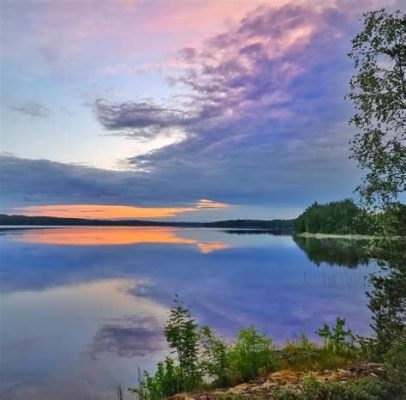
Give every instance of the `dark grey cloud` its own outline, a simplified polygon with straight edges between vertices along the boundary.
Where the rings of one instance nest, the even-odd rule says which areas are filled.
[[[34,101],[29,101],[24,103],[13,105],[10,106],[11,109],[22,114],[32,117],[45,118],[49,116],[50,112],[49,108],[38,102]]]
[[[342,165],[341,160],[344,156],[339,144],[329,146],[335,155],[327,154],[317,155],[326,144],[318,143],[316,151],[314,145],[304,146],[298,142],[296,146],[260,147],[251,143],[241,143],[228,151],[226,157],[221,147],[208,149],[193,160],[193,151],[180,162],[171,159],[171,154],[165,162],[166,169],[157,167],[152,172],[130,171],[110,171],[76,165],[65,164],[43,160],[30,160],[7,156],[0,156],[0,212],[16,213],[15,208],[30,205],[53,204],[111,204],[157,206],[188,206],[200,199],[208,199],[234,204],[259,205],[263,204],[288,207],[305,207],[311,200],[326,201],[345,195],[349,196],[357,180],[350,162]],[[156,154],[157,160],[163,155]],[[230,158],[236,161],[230,163]]]
[[[180,109],[158,106],[149,101],[135,102],[112,103],[102,99],[98,99],[95,103],[94,109],[97,119],[105,129],[124,134],[128,136],[138,136],[150,137],[164,129],[185,126],[190,124],[192,117],[184,111]]]
[[[96,334],[91,345],[91,354],[95,357],[99,357],[106,353],[111,353],[119,357],[142,357],[158,351],[166,349],[165,340],[163,336],[163,331],[162,324],[155,318],[151,315],[133,315],[109,320]]]

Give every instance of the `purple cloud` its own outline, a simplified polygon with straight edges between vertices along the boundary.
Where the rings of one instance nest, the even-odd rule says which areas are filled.
[[[189,65],[180,76],[170,80],[187,89],[179,106],[158,105],[147,101],[114,103],[99,99],[95,105],[97,119],[106,129],[134,136],[134,132],[145,135],[145,129],[150,137],[169,128],[185,128],[188,134],[186,141],[196,143],[201,150],[203,144],[209,146],[216,142],[234,142],[236,137],[250,136],[254,138],[263,134],[283,121],[287,127],[292,119],[303,120],[308,117],[312,118],[322,104],[326,108],[338,101],[342,102],[343,70],[348,70],[345,54],[349,47],[354,17],[347,9],[286,6],[280,8],[260,7],[247,15],[235,28],[207,40],[201,48],[186,48],[179,51],[178,56],[180,63]],[[326,104],[325,100],[329,89],[334,91]],[[272,135],[278,136],[278,129],[272,129]],[[177,99],[171,99],[170,104],[174,103]],[[326,76],[319,77],[327,70]]]

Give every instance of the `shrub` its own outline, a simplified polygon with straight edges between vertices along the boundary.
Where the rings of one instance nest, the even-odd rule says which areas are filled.
[[[202,383],[202,376],[198,361],[199,343],[199,332],[198,327],[191,315],[189,310],[185,308],[179,298],[175,296],[175,304],[171,309],[169,319],[165,328],[165,333],[166,339],[170,347],[176,355],[179,366],[180,378],[180,389],[187,391],[197,389]]]
[[[276,356],[275,349],[272,343],[271,339],[267,338],[265,334],[258,333],[253,326],[239,330],[236,343],[231,346],[227,353],[227,360],[229,372],[229,377],[230,383],[236,383],[250,380],[275,369],[276,365]]]
[[[339,368],[348,365],[348,363],[353,362],[362,358],[360,349],[355,346],[355,337],[350,329],[345,330],[345,319],[337,318],[335,326],[331,327],[325,324],[315,332],[323,339],[323,344],[318,355],[318,369],[328,369]]]
[[[179,367],[175,366],[174,361],[169,357],[167,357],[164,362],[158,362],[156,373],[152,375],[145,371],[141,374],[139,370],[139,380],[137,388],[129,388],[129,391],[138,395],[139,400],[160,400],[177,393],[181,391],[182,382],[182,378]]]
[[[289,342],[279,353],[278,368],[291,369],[298,371],[307,371],[329,369],[340,368],[345,366],[352,362],[362,359],[360,350],[353,344],[354,337],[350,329],[345,330],[345,320],[338,318],[334,327],[331,327],[326,324],[316,331],[323,339],[323,345],[321,346],[309,341],[306,335],[302,334],[298,340]]]
[[[325,324],[315,332],[322,338],[324,343],[324,347],[330,349],[334,352],[350,349],[352,345],[354,337],[350,329],[346,330],[344,328],[346,321],[337,317],[335,326],[331,327]]]
[[[389,393],[391,398],[389,399],[398,400],[406,399],[406,333],[403,333],[392,345],[390,349],[385,356],[385,367],[387,375],[386,379]]]
[[[204,326],[201,330],[201,344],[202,348],[201,359],[202,357],[201,365],[202,371],[210,377],[214,379],[213,385],[217,387],[222,387],[227,385],[229,380],[228,373],[227,346],[222,340],[214,336],[211,330],[208,326]]]
[[[318,369],[318,363],[320,348],[318,345],[310,341],[306,335],[302,333],[297,340],[288,341],[286,345],[279,351],[278,368],[285,369],[290,369],[298,371],[306,371]]]
[[[204,387],[203,376],[214,378],[212,386],[217,387],[236,384],[256,378],[260,375],[274,370],[276,365],[275,350],[271,340],[267,338],[265,334],[259,333],[252,327],[240,330],[235,343],[226,344],[220,339],[214,336],[209,327],[204,327],[197,333],[197,326],[190,317],[190,313],[177,301],[171,311],[171,315],[165,331],[168,342],[177,355],[177,360],[167,357],[164,362],[157,363],[156,373],[152,375],[145,371],[140,375],[138,387],[128,389],[133,393],[137,394],[140,400],[159,400],[183,391],[194,391]]]

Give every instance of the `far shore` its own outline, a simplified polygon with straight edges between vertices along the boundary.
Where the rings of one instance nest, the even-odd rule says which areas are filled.
[[[297,234],[295,236],[312,238],[321,239],[334,238],[339,239],[339,238],[351,240],[364,240],[389,238],[392,239],[398,239],[404,237],[402,236],[392,236],[388,237],[380,236],[367,235],[353,234],[336,234],[316,233],[305,232]]]

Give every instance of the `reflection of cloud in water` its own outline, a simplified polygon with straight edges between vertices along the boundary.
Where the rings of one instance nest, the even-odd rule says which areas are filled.
[[[178,236],[178,231],[172,228],[166,228],[113,227],[81,228],[70,227],[68,228],[56,228],[32,229],[23,231],[21,235],[16,236],[16,240],[27,243],[61,245],[73,245],[92,246],[115,245],[148,244],[183,244],[196,246],[202,254],[206,254],[213,251],[226,249],[230,245],[217,241],[203,241],[195,239]]]
[[[157,319],[150,315],[143,315],[139,316],[126,316],[122,318],[111,319],[98,331],[94,338],[92,345],[91,353],[95,358],[105,353],[111,353],[120,357],[127,357],[146,356],[154,352],[166,349],[165,341],[162,332],[162,324]]]
[[[209,324],[217,334],[228,340],[240,327],[252,324],[269,334],[278,343],[302,330],[314,338],[314,331],[324,322],[333,323],[337,315],[347,319],[349,326],[358,334],[368,334],[370,316],[367,310],[363,282],[369,267],[352,269],[331,267],[322,262],[319,268],[299,249],[291,238],[266,235],[229,235],[219,230],[150,228],[119,228],[125,231],[141,231],[144,236],[151,230],[170,233],[174,244],[167,245],[168,234],[159,237],[166,239],[155,246],[144,240],[146,244],[122,246],[62,245],[37,245],[16,239],[24,232],[9,232],[1,237],[0,272],[0,289],[4,292],[3,309],[2,343],[7,351],[2,352],[2,361],[9,375],[2,375],[6,391],[17,380],[22,382],[10,392],[9,399],[112,399],[115,379],[127,384],[134,384],[137,365],[150,371],[168,352],[161,333],[175,292],[179,294],[200,324]],[[225,243],[229,245],[228,251],[214,251],[207,255],[197,250],[198,243]],[[113,231],[117,228],[75,228],[68,230],[83,232],[82,238],[92,232]],[[40,231],[62,232],[68,228],[47,228],[36,231],[35,239],[41,237]],[[25,340],[38,337],[42,339],[32,346]],[[11,350],[9,344],[18,344]]]
[[[149,369],[168,352],[163,335],[163,327],[168,311],[166,307],[144,296],[137,296],[129,293],[130,289],[142,293],[152,286],[149,280],[111,279],[49,289],[41,292],[17,292],[2,299],[5,308],[2,317],[0,351],[2,355],[0,393],[0,398],[6,400],[45,399],[106,400],[114,398],[114,387],[118,381],[128,385],[134,384],[137,365]]]

